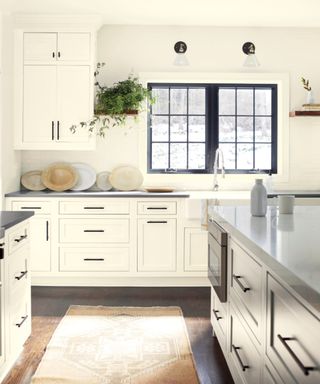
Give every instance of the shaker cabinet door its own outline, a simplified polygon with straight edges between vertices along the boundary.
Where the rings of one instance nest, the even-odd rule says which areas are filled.
[[[93,116],[92,103],[93,96],[91,93],[91,85],[90,66],[59,66],[57,69],[57,87],[58,91],[57,98],[57,140],[60,142],[89,142],[89,137],[88,130],[84,128],[78,128],[76,132],[72,133],[69,128],[73,125],[79,125],[80,122],[87,121]]]
[[[32,32],[28,32],[24,33],[23,40],[23,57],[25,63],[39,63],[53,63],[56,61],[57,41],[57,33],[44,33]]]
[[[45,143],[52,142],[54,133],[54,126],[56,118],[56,68],[53,66],[42,66],[24,66],[23,106],[23,142],[28,143]]]
[[[90,60],[90,33],[58,33],[58,39],[57,60],[65,62],[85,62]]]

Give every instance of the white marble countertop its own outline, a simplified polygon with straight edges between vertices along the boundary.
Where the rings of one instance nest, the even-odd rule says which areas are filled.
[[[251,217],[249,206],[209,206],[208,216],[213,218],[230,233],[242,242],[259,258],[310,305],[320,311],[320,206],[295,206],[294,214],[279,214],[276,207],[268,207],[266,217]]]

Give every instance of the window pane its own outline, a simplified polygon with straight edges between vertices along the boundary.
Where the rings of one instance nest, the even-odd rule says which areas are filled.
[[[189,141],[200,141],[204,142],[205,140],[205,116],[190,116],[189,119]]]
[[[256,141],[260,141],[269,142],[271,141],[271,117],[256,117],[255,120],[255,129]]]
[[[219,114],[222,115],[234,115],[235,113],[235,89],[226,89],[220,88],[219,91]]]
[[[226,142],[234,142],[235,140],[235,117],[224,116],[220,116],[219,119],[219,141]]]
[[[271,144],[257,144],[255,147],[255,168],[258,169],[271,169]]]
[[[219,147],[223,152],[224,158],[224,164],[226,169],[235,169],[235,145],[233,144],[220,144]]]
[[[172,116],[174,117],[170,117],[170,140],[173,141],[187,141],[187,117],[185,116]]]
[[[271,115],[271,89],[256,89],[255,92],[255,114],[258,115]]]
[[[187,112],[187,89],[176,89],[172,88],[170,92],[170,113],[173,114],[186,114]]]
[[[237,169],[253,169],[253,145],[251,144],[239,144],[237,147]]]
[[[197,143],[193,143],[189,144],[189,169],[205,169],[205,144]]]
[[[205,114],[205,89],[203,88],[199,88],[195,89],[189,89],[189,114]]]
[[[170,145],[170,167],[173,168],[182,169],[186,169],[187,167],[187,144],[174,143]]]
[[[251,117],[238,117],[237,120],[237,141],[240,142],[252,142],[253,140],[253,118]]]
[[[253,113],[253,89],[238,89],[237,92],[237,114],[240,115],[252,115]]]
[[[152,113],[155,114],[168,114],[169,108],[169,90],[167,89],[162,89],[156,88],[152,90],[152,95],[155,99],[155,104],[152,105]]]
[[[156,143],[155,142],[152,146],[152,168],[155,169],[164,169],[168,168],[168,144]]]
[[[154,116],[153,115],[151,124],[152,132],[152,140],[155,141],[168,141],[169,136],[168,135],[168,131],[169,123],[168,125],[169,118],[166,116]]]

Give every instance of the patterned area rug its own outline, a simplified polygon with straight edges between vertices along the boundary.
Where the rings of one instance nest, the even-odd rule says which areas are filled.
[[[181,309],[177,307],[115,307],[71,306],[54,333],[41,362],[32,380],[32,384],[170,384],[198,384],[199,380],[196,372],[186,328]]]

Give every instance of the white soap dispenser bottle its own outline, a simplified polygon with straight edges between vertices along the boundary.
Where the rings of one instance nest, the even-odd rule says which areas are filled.
[[[254,216],[262,217],[266,215],[267,207],[267,192],[262,179],[256,179],[253,187],[251,191],[251,215]]]

